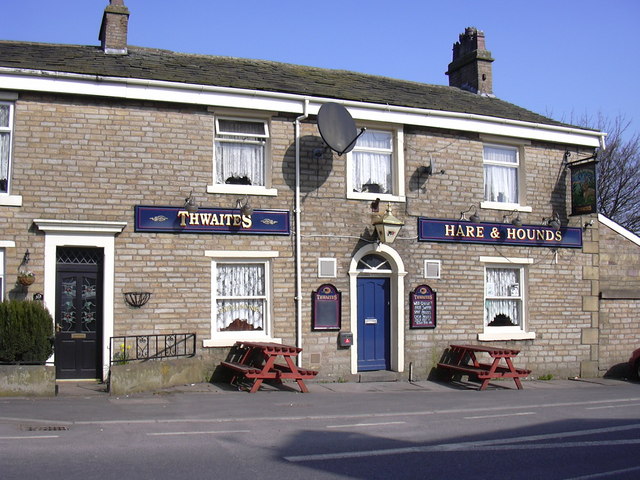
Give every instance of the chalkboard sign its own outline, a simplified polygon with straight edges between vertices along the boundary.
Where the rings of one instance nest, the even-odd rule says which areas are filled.
[[[415,290],[410,293],[410,328],[436,328],[436,293],[428,285],[420,285]]]
[[[330,284],[323,284],[312,294],[313,312],[312,326],[313,330],[340,330],[341,326],[341,292],[337,291],[336,287]]]

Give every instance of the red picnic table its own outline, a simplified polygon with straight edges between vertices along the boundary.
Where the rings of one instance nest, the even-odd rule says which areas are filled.
[[[316,376],[318,372],[313,370],[304,369],[297,367],[294,360],[302,350],[302,348],[270,342],[246,342],[240,341],[235,344],[232,352],[227,360],[220,363],[220,365],[236,372],[230,382],[235,384],[240,376],[254,381],[249,392],[256,393],[264,380],[276,380],[282,384],[282,380],[295,380],[303,393],[309,393],[303,379],[310,379]],[[281,356],[284,360],[284,364],[275,362]]]
[[[514,349],[481,345],[450,345],[450,349],[446,357],[443,362],[438,363],[438,367],[449,371],[450,377],[458,372],[477,376],[483,382],[478,390],[485,390],[492,379],[507,378],[513,378],[518,390],[523,388],[520,378],[530,375],[530,370],[514,368],[513,359],[521,352]],[[493,359],[491,363],[482,363],[478,361],[476,353],[486,353]],[[499,364],[504,360],[504,365]]]

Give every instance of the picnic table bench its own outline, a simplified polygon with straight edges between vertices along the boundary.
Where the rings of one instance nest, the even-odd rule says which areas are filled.
[[[516,368],[513,364],[513,359],[519,354],[519,350],[498,347],[479,345],[450,345],[450,349],[442,362],[438,363],[438,368],[445,370],[449,373],[449,379],[457,372],[475,376],[482,381],[479,390],[485,390],[491,380],[503,378],[512,378],[518,389],[524,389],[520,379],[529,376],[531,371],[526,369]],[[486,353],[494,360],[490,363],[482,363],[478,361],[476,353]],[[505,365],[499,365],[503,359]]]
[[[268,342],[236,342],[232,352],[227,360],[220,363],[220,366],[236,372],[231,379],[232,385],[241,377],[254,381],[249,392],[256,393],[264,380],[274,380],[280,383],[287,379],[296,381],[303,394],[309,392],[303,380],[314,378],[318,372],[313,370],[300,368],[295,365],[294,359],[303,349],[292,346]],[[275,363],[278,357],[284,358],[285,363]]]

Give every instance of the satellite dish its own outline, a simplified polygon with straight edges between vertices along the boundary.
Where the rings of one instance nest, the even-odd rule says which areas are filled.
[[[358,133],[353,119],[345,107],[337,103],[330,102],[322,105],[318,113],[318,118],[317,122],[321,137],[328,146],[340,155],[350,152],[354,147],[357,140],[364,132],[365,128]]]

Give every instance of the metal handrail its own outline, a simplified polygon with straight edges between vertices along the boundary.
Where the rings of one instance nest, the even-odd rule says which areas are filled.
[[[191,357],[195,356],[196,344],[196,333],[173,333],[171,334],[137,335],[135,336],[115,336],[110,338],[110,364],[125,364],[131,361],[146,361],[150,360],[183,357]]]

